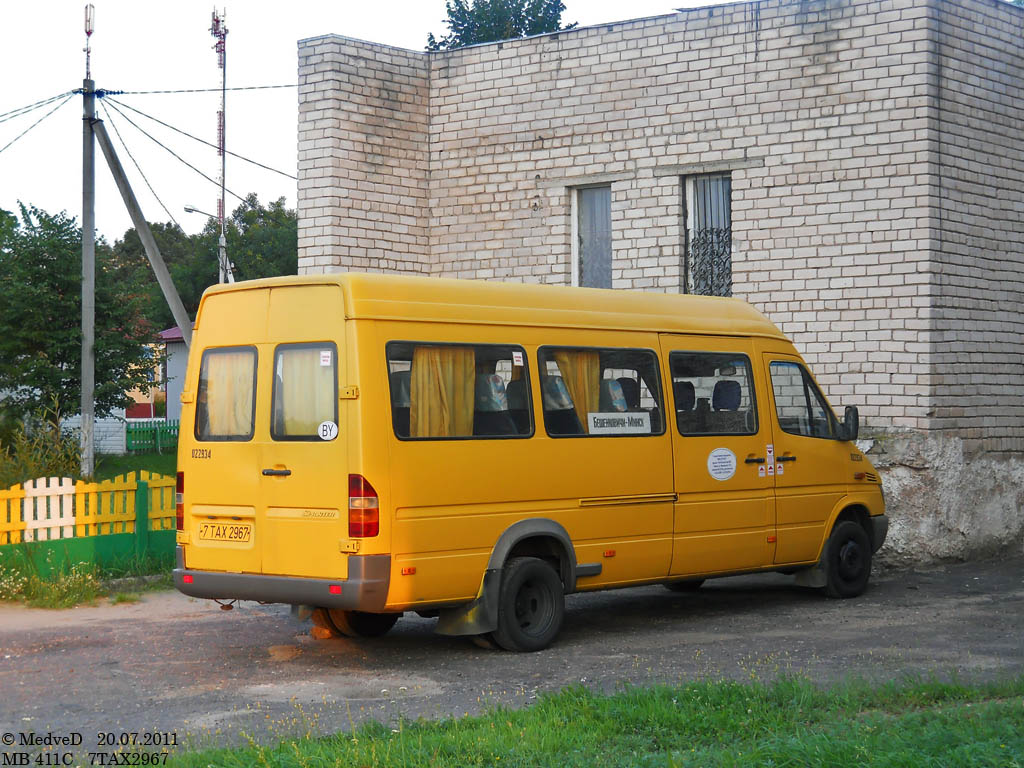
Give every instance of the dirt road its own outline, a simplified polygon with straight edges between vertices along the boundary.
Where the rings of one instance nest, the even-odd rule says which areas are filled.
[[[677,682],[700,678],[769,679],[781,673],[799,673],[824,682],[851,674],[880,679],[931,673],[977,679],[1024,672],[1024,556],[983,562],[877,574],[868,593],[852,601],[830,601],[775,574],[713,581],[695,594],[679,595],[654,587],[569,597],[564,631],[554,646],[541,653],[520,655],[478,649],[466,640],[432,635],[433,621],[406,615],[388,636],[374,641],[318,640],[282,606],[241,605],[231,612],[175,593],[152,594],[137,604],[96,606],[55,613],[0,604],[0,732],[82,733],[87,750],[99,732],[174,732],[179,744],[214,745],[252,734],[264,741],[306,732],[338,730],[369,717],[394,720],[400,715],[435,717],[476,712],[496,703],[524,705],[541,693],[577,683],[609,690],[626,683]]]

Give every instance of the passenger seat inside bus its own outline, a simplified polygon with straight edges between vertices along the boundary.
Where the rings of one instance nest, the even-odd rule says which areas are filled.
[[[692,382],[685,380],[681,381],[673,381],[673,389],[675,404],[677,424],[681,434],[694,434],[704,431],[703,426],[700,422],[700,413],[694,410],[696,400],[695,395],[695,388]]]
[[[618,380],[612,379],[603,379],[600,384],[599,403],[599,411],[603,413],[626,412],[628,409],[627,404],[622,387]]]
[[[410,408],[411,404],[410,387],[411,371],[398,371],[390,374],[390,384],[393,425],[396,435],[402,437],[410,437]]]
[[[716,382],[713,392],[711,405],[712,411],[712,427],[709,431],[717,433],[742,433],[746,431],[746,413],[739,410],[741,399],[741,386],[738,381],[726,379]]]
[[[520,434],[509,411],[509,404],[503,379],[498,374],[481,374],[476,376],[473,432],[473,436],[506,436]]]
[[[506,387],[506,394],[508,402],[509,413],[516,427],[518,434],[525,435],[530,434],[530,417],[527,393],[526,380],[521,378],[509,381]]]
[[[583,428],[576,414],[575,409],[567,388],[561,376],[545,376],[542,380],[543,407],[545,427],[548,433],[554,435],[580,435],[585,434]]]
[[[632,411],[636,411],[640,409],[640,389],[638,381],[634,379],[626,377],[621,377],[617,379],[622,391],[628,410]]]

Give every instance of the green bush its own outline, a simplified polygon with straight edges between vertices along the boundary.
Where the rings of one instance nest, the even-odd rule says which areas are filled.
[[[36,412],[32,417],[20,420],[15,428],[9,430],[7,436],[0,435],[0,487],[5,488],[39,477],[76,477],[80,474],[81,452],[77,433],[62,431],[59,425],[60,418],[56,410],[43,408]]]

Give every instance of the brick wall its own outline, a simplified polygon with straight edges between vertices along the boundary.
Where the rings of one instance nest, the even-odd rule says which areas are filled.
[[[1021,11],[992,0],[769,0],[702,9],[429,55],[332,37],[300,43],[303,116],[300,127],[300,271],[379,268],[455,277],[571,283],[574,187],[603,182],[612,186],[613,286],[646,290],[684,290],[684,177],[702,172],[729,171],[732,177],[733,292],[768,314],[804,352],[834,404],[857,403],[866,426],[956,430],[965,437],[1021,437],[1024,426],[1000,427],[995,422],[1024,412],[1006,366],[1019,326],[992,308],[1018,299],[1021,246]],[[375,95],[384,90],[400,93],[399,108]],[[996,201],[1000,224],[981,214]],[[1017,190],[1007,197],[997,189],[1005,183]]]
[[[936,35],[930,70],[937,95],[933,197],[937,209],[938,231],[935,251],[937,294],[932,310],[934,321],[934,426],[966,437],[973,451],[1024,451],[1024,389],[1021,385],[1024,346],[1024,86],[1024,10],[995,2],[934,2],[928,22]]]
[[[420,54],[332,36],[302,41],[299,52],[299,129],[298,186],[300,274],[346,269],[419,273],[424,271],[428,236],[428,72],[426,58]]]

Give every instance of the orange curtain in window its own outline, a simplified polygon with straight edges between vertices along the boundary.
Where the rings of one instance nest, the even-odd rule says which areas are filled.
[[[554,353],[554,358],[574,404],[576,414],[585,431],[589,433],[588,414],[599,410],[600,381],[600,357],[598,351],[584,350],[559,350]]]
[[[420,346],[414,350],[411,373],[410,404],[410,436],[415,437],[447,437],[472,435],[473,426],[475,355],[472,347],[434,347]]]
[[[210,353],[205,361],[206,365],[204,388],[205,402],[200,402],[200,409],[205,409],[208,428],[206,434],[213,436],[246,436],[252,432],[253,380],[255,356],[251,350]]]
[[[316,435],[318,426],[324,421],[335,421],[334,399],[335,395],[335,357],[333,349],[307,348],[280,349],[278,360],[278,395],[283,424],[283,434],[290,436],[305,436]]]

